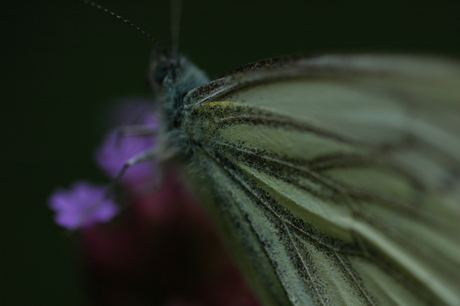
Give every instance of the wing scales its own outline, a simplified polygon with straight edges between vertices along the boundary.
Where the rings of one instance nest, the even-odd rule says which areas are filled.
[[[235,241],[251,237],[243,248],[249,249],[253,260],[263,259],[255,267],[253,277],[262,271],[270,271],[274,290],[265,290],[262,294],[275,305],[369,305],[460,304],[460,291],[459,180],[460,156],[457,150],[460,146],[458,105],[453,101],[460,96],[450,85],[460,77],[448,67],[433,79],[424,76],[429,69],[420,69],[420,75],[413,75],[407,80],[407,72],[394,66],[365,78],[360,74],[375,71],[375,67],[354,65],[315,69],[324,64],[312,63],[313,71],[299,70],[298,65],[248,73],[227,76],[228,85],[222,81],[201,98],[196,92],[189,96],[197,101],[184,122],[186,136],[196,145],[195,166],[205,173],[205,178],[225,207],[216,218],[225,218],[229,228],[235,227],[244,228],[235,236]],[[431,98],[439,98],[439,105],[434,106]],[[215,102],[217,98],[225,98],[227,102]],[[258,279],[259,287],[268,286]],[[420,91],[427,95],[419,98]]]
[[[215,224],[221,232],[225,234],[226,239],[224,240],[233,256],[239,259],[240,269],[254,290],[258,292],[263,304],[272,305],[289,305],[289,301],[287,297],[285,288],[281,284],[263,245],[247,216],[248,212],[243,210],[238,203],[244,203],[252,200],[247,193],[239,191],[238,185],[228,172],[224,171],[218,161],[217,161],[205,155],[198,157],[197,162],[204,162],[207,166],[203,172],[206,180],[211,177],[220,184],[211,190],[200,188],[201,194],[207,194],[201,198],[208,200],[206,203],[208,210],[215,220],[220,220]],[[209,186],[202,183],[201,186]]]
[[[246,176],[231,168],[221,167],[219,171],[231,173],[231,180],[239,182],[238,185],[227,184],[223,185],[221,181],[214,186],[219,198],[224,199],[230,209],[237,207],[245,212],[246,220],[251,226],[251,230],[256,233],[259,241],[275,269],[279,280],[287,290],[291,305],[336,305],[341,304],[345,301],[351,305],[370,304],[360,292],[362,288],[349,289],[357,286],[351,283],[343,290],[343,283],[349,278],[348,271],[344,272],[343,266],[337,267],[334,272],[331,268],[338,263],[334,261],[329,248],[322,244],[329,243],[321,233],[286,214],[283,208],[275,205],[274,202],[264,190],[258,189],[257,185],[248,181]],[[243,201],[234,195],[246,193],[250,198]],[[219,160],[220,165],[228,163],[221,157],[214,156],[215,160]],[[214,175],[216,169],[209,173],[212,178],[217,179]],[[336,248],[346,248],[346,246],[335,245]],[[339,292],[330,288],[341,288]],[[323,256],[325,252],[330,253],[328,256]]]

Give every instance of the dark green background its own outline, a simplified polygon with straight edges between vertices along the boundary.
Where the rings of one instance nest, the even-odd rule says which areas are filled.
[[[144,80],[151,45],[150,41],[131,28],[103,13],[76,1],[9,1],[0,8],[1,36],[1,131],[1,196],[0,297],[0,305],[78,305],[83,303],[78,279],[77,258],[72,256],[72,239],[66,236],[65,231],[52,223],[52,212],[46,208],[46,198],[56,186],[67,186],[76,179],[87,178],[97,182],[104,179],[92,161],[92,151],[103,136],[103,109],[114,99],[131,95],[148,93]],[[456,56],[460,50],[460,12],[456,2],[430,1],[257,1],[209,1],[190,1],[184,5],[181,32],[181,48],[194,62],[213,75],[259,59],[291,53],[368,51],[387,52],[413,52]],[[169,45],[169,1],[116,1],[100,0],[102,4],[131,20]]]

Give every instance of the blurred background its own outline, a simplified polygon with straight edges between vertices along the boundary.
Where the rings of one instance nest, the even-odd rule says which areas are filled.
[[[2,100],[0,105],[1,143],[1,187],[0,294],[0,305],[81,305],[83,301],[78,269],[78,259],[74,254],[73,238],[52,222],[53,213],[47,208],[47,198],[57,186],[67,187],[77,179],[89,179],[96,182],[106,182],[105,178],[93,163],[93,151],[104,135],[104,114],[112,100],[134,95],[149,96],[145,75],[149,62],[151,42],[135,30],[104,13],[75,0],[63,1],[20,1],[2,2],[1,17],[1,86]],[[293,53],[371,52],[395,52],[433,54],[457,57],[460,50],[460,12],[457,1],[305,1],[291,1],[204,0],[200,1],[184,1],[181,23],[180,49],[212,76],[259,59]],[[168,46],[170,42],[170,4],[168,0],[156,1],[99,0],[101,4],[135,23]]]

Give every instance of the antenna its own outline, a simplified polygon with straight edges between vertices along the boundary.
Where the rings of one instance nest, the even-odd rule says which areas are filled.
[[[122,21],[135,29],[140,32],[145,36],[149,38],[163,54],[169,54],[168,49],[163,46],[159,40],[152,36],[152,35],[141,28],[127,19],[104,7],[100,5],[95,2],[87,0],[80,0],[80,1],[104,12]]]
[[[172,51],[174,55],[177,55],[179,48],[179,43],[180,25],[181,17],[183,2],[182,0],[173,0],[169,3],[171,3],[171,27],[172,47]]]

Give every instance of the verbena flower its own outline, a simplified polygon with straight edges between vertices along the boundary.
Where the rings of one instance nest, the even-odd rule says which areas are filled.
[[[88,225],[111,219],[119,210],[111,200],[104,199],[106,188],[83,182],[75,183],[70,190],[59,189],[50,197],[49,206],[57,212],[55,222],[67,228],[83,227],[79,233],[80,253],[90,305],[147,305],[180,306],[214,305],[227,306],[256,306],[260,304],[249,290],[221,244],[208,218],[173,167],[169,167],[163,174],[161,186],[157,186],[156,165],[154,159],[130,167],[118,183],[126,209],[119,221],[106,227]],[[111,178],[117,174],[127,159],[156,145],[154,135],[122,135],[119,128],[114,128],[94,154],[98,164]],[[119,105],[115,114],[120,125],[143,125],[154,129],[158,124],[149,106],[143,101]]]
[[[153,134],[147,135],[139,135],[127,133],[125,128],[135,126],[140,127],[144,130],[151,130],[153,132],[158,126],[158,122],[151,110],[151,102],[141,101],[140,102],[120,103],[117,107],[118,112],[114,115],[117,117],[119,127],[112,130],[106,137],[102,145],[96,150],[95,157],[97,163],[109,176],[113,177],[117,175],[126,161],[137,154],[145,151],[154,147],[156,142]],[[151,178],[156,171],[154,161],[151,160],[138,163],[128,168],[121,178],[123,182],[133,183]]]
[[[48,201],[49,207],[56,212],[55,221],[58,224],[66,228],[73,229],[86,226],[98,222],[105,222],[111,219],[118,213],[119,209],[115,203],[110,199],[105,197],[106,188],[102,186],[96,186],[84,181],[80,181],[73,184],[70,189],[57,189],[51,196]]]
[[[96,151],[95,156],[97,163],[109,176],[114,177],[118,174],[125,162],[130,158],[153,147],[155,143],[154,139],[150,136],[138,135],[128,135],[124,136],[120,134],[120,129],[116,129],[109,133],[104,142]],[[120,179],[124,182],[133,182],[145,180],[152,177],[152,175],[156,170],[152,160],[138,163],[129,167]]]
[[[49,205],[56,213],[55,222],[64,227],[73,229],[87,226],[95,223],[108,221],[116,215],[119,210],[113,201],[103,196],[107,191],[106,187],[90,185],[86,182],[78,182],[69,190],[58,189],[49,199]],[[109,176],[113,177],[117,175],[126,161],[135,155],[151,148],[155,145],[155,138],[151,135],[123,135],[121,131],[122,127],[117,127],[108,134],[102,145],[97,149],[95,154],[98,164]],[[153,130],[157,127],[158,123],[151,109],[152,101],[143,100],[118,103],[116,115],[118,123],[125,126],[134,125]],[[152,181],[156,170],[154,161],[146,161],[129,167],[122,177],[122,181],[134,185],[140,182]]]

